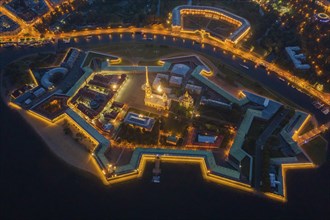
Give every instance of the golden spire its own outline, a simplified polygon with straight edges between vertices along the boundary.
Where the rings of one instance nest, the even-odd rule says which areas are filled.
[[[146,71],[146,85],[150,86],[149,85],[148,71],[148,67],[147,66],[145,67]]]
[[[186,108],[188,108],[193,107],[194,101],[193,99],[189,94],[187,90],[186,91],[179,99],[180,100],[180,104],[184,106]]]
[[[145,98],[150,98],[152,96],[152,92],[149,82],[148,73],[148,69],[146,65],[146,77],[145,92]]]
[[[163,102],[167,102],[168,98],[167,94],[164,92],[162,96]]]

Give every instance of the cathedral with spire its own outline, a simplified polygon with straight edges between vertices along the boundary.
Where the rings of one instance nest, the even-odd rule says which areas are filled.
[[[193,99],[188,92],[187,90],[179,99],[180,105],[186,108],[186,109],[191,108],[193,108],[194,104],[194,100]]]
[[[146,67],[146,75],[145,92],[145,96],[144,101],[145,105],[151,107],[156,108],[159,110],[168,110],[170,106],[171,102],[170,98],[169,100],[165,92],[164,91],[163,95],[154,94],[152,93],[152,89],[149,82],[148,69],[148,67]]]

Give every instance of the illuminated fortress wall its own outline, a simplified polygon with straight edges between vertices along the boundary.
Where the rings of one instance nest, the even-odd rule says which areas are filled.
[[[249,32],[250,28],[250,23],[246,19],[232,13],[219,8],[212,7],[206,6],[194,6],[182,5],[177,7],[173,9],[172,14],[172,29],[175,31],[189,32],[190,31],[183,28],[183,15],[202,15],[208,18],[212,19],[225,21],[234,25],[238,28],[232,33],[230,35],[225,41],[228,41],[235,44],[245,36]]]

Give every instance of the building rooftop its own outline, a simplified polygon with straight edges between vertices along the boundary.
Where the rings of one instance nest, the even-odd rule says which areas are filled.
[[[110,144],[109,140],[108,140],[102,135],[93,127],[82,118],[75,112],[71,109],[70,108],[66,110],[66,114],[70,117],[82,128],[90,135],[100,144],[104,146],[109,146]]]
[[[307,70],[311,68],[312,67],[308,64],[304,64],[301,62],[306,60],[306,56],[303,54],[302,53],[298,54],[296,53],[301,50],[300,47],[296,46],[292,46],[294,47],[285,47],[285,49],[288,55],[293,63],[295,68],[301,70]]]
[[[307,113],[300,111],[296,111],[294,115],[290,120],[288,124],[282,129],[280,133],[281,135],[287,143],[288,143],[295,154],[298,154],[302,152],[301,148],[298,146],[297,142],[292,139],[292,136],[295,135],[295,134],[305,121],[308,120],[309,116]]]
[[[234,96],[226,91],[226,90],[220,87],[206,77],[201,74],[201,73],[204,68],[203,66],[199,66],[192,72],[192,76],[219,94],[228,100],[233,103],[235,103],[241,106],[247,103],[248,103],[248,99],[245,98],[239,99]]]
[[[83,83],[85,83],[86,79],[91,75],[92,75],[93,71],[92,69],[88,67],[84,67],[84,69],[83,67],[84,73],[76,82],[66,94],[66,95],[71,96],[73,96],[78,89],[80,88]]]
[[[190,69],[190,67],[184,64],[178,63],[180,64],[175,64],[172,69],[171,72],[171,73],[179,75],[184,77],[188,72]]]
[[[145,66],[128,66],[112,65],[108,65],[107,61],[106,63],[105,61],[102,66],[102,70],[105,71],[110,71],[114,73],[116,72],[121,74],[125,73],[136,72],[145,72]],[[160,66],[148,66],[148,71],[151,72],[167,72],[169,69],[171,65],[171,64],[166,62],[164,65]]]
[[[262,111],[262,113],[261,118],[267,120],[269,119],[281,108],[282,104],[273,100],[267,98],[247,91],[243,91],[243,92],[248,100],[253,103],[257,104],[264,107],[264,108]]]
[[[126,116],[124,120],[125,123],[130,124],[144,128],[148,130],[150,130],[152,129],[156,119],[139,114],[133,112],[129,112]]]
[[[240,178],[240,174],[238,171],[222,166],[217,165],[212,152],[196,150],[180,150],[168,149],[146,148],[136,148],[128,165],[118,167],[116,171],[117,174],[121,174],[133,172],[136,168],[137,169],[141,158],[143,154],[150,155],[159,155],[174,156],[193,157],[204,158],[207,167],[210,171],[212,173],[233,179],[237,180]]]
[[[171,77],[169,81],[170,84],[181,85],[182,83],[182,77],[172,76]]]
[[[240,24],[238,28],[232,33],[230,35],[228,38],[231,41],[236,43],[241,37],[243,33],[244,33],[249,30],[251,25],[250,24],[246,19],[239,16],[223,9],[207,6],[186,5],[182,5],[174,8],[172,12],[172,26],[183,27],[181,16],[181,11],[185,11],[194,10],[198,12],[207,12],[211,13],[220,14],[225,17],[236,21]]]
[[[216,140],[218,136],[201,135],[200,136],[200,133],[197,138],[197,141],[200,143],[215,143]]]
[[[41,84],[44,88],[49,89],[53,88],[54,86],[53,82],[51,82],[53,77],[57,74],[62,74],[63,77],[68,71],[68,69],[63,67],[57,67],[48,71],[42,76],[41,80]]]
[[[166,139],[166,141],[173,143],[175,143],[176,144],[178,140],[179,139],[175,136],[168,136]]]

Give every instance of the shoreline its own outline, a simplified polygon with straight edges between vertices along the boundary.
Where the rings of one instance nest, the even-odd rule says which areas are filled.
[[[31,117],[26,113],[19,110],[17,112],[24,121],[24,122],[28,124],[38,136],[42,142],[46,145],[49,151],[53,155],[58,159],[70,167],[73,168],[78,171],[78,170],[82,173],[95,176],[99,178],[100,180],[100,176],[99,176],[95,166],[94,165],[94,164],[90,162],[94,159],[89,155],[87,151],[86,150],[86,155],[89,157],[87,163],[81,164],[77,163],[77,161],[70,160],[70,158],[63,153],[63,145],[61,145],[62,152],[57,150],[56,151],[57,145],[58,146],[56,142],[53,142],[54,138],[52,139],[48,137],[48,139],[46,133],[41,132],[44,130],[43,127],[38,127],[38,121],[32,122],[33,119],[31,119],[27,117]],[[73,147],[74,151],[80,151],[80,152],[84,151],[83,146],[79,146],[77,145],[81,145],[79,143],[75,143],[73,139],[70,141],[76,144],[76,146],[72,145],[69,143],[67,143],[66,146],[69,144]],[[45,125],[45,123],[40,121],[40,123],[41,123]],[[56,124],[52,126],[60,126]],[[76,156],[73,154],[69,155],[72,156]],[[11,108],[10,108],[7,104],[8,108],[13,109]],[[72,137],[67,137],[70,138]]]
[[[132,172],[125,174],[118,173],[118,177],[110,180],[101,173],[106,174],[105,168],[101,171],[93,157],[94,155],[90,153],[71,137],[63,134],[63,129],[61,125],[64,119],[51,123],[46,120],[39,120],[43,117],[39,117],[32,113],[19,108],[18,112],[40,137],[42,141],[46,144],[53,154],[67,164],[80,170],[99,177],[106,186],[114,182],[126,180],[128,178],[140,177],[143,173],[145,162],[151,159],[144,154],[149,154],[150,152],[141,152],[142,160],[138,161],[134,160],[135,168]],[[204,178],[224,185],[234,186],[234,188],[239,188],[245,191],[254,191],[251,186],[248,186],[240,181],[232,181],[231,179],[223,176],[229,176],[233,178],[239,179],[239,175],[236,171],[231,173],[226,169],[217,170],[221,175],[211,173],[214,167],[209,168],[206,163],[205,158],[200,158],[200,156],[183,154],[175,156],[176,152],[171,156],[166,154],[167,160],[172,160],[176,161],[185,160],[198,160],[203,167],[202,171]],[[286,201],[286,195],[284,190],[284,195],[276,196],[277,193],[265,194],[265,195],[278,200]],[[6,98],[8,98],[8,94],[3,93],[6,88],[2,88],[2,94],[7,105],[10,104]],[[127,167],[122,168],[123,172],[127,171]],[[160,151],[152,152],[157,154],[163,151],[158,149]],[[1,84],[3,84],[3,73],[1,79]],[[137,159],[141,157],[133,157]],[[212,165],[213,163],[208,163]]]
[[[37,122],[45,124],[45,123],[39,120],[34,123],[33,125],[32,118],[29,120],[27,112],[22,112],[22,109],[16,109],[8,105],[9,99],[8,94],[5,92],[11,90],[3,85],[3,79],[5,72],[3,67],[0,73],[0,84],[1,88],[0,93],[0,97],[6,107],[11,110],[15,110],[29,127],[32,128],[42,142],[47,146],[47,150],[60,161],[64,164],[77,172],[79,171],[83,176],[91,175],[96,176],[98,180],[101,180],[104,184],[104,181],[97,170],[95,163],[92,164],[89,162],[90,169],[85,168],[74,163],[66,158],[64,154],[56,151],[56,142],[51,143],[42,133],[42,129],[38,128]],[[37,54],[35,53],[31,54],[19,58],[12,61],[11,63],[15,62],[24,58],[25,57],[29,57]],[[74,147],[84,147],[82,146],[76,146],[80,144],[76,142]],[[89,161],[93,161],[93,160],[86,150],[86,154],[89,155],[90,159]],[[68,137],[72,139],[71,142],[75,141],[71,138],[73,137]],[[55,123],[53,126],[57,126]]]

